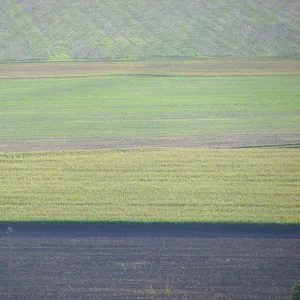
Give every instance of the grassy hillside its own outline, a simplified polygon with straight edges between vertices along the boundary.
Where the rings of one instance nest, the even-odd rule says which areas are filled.
[[[266,56],[291,56],[300,55],[300,1],[258,0],[233,0],[227,1],[205,0],[166,0],[162,1],[142,0],[51,0],[47,1],[23,0],[0,0],[0,60],[65,60],[88,59],[110,59],[114,58],[131,59],[150,57],[176,57],[235,56],[261,55]]]

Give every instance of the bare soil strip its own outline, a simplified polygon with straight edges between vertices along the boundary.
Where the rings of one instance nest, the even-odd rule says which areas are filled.
[[[263,60],[255,59],[208,59],[204,60],[167,60],[145,61],[107,61],[85,62],[64,62],[16,63],[0,63],[0,79],[50,78],[61,77],[72,77],[122,75],[159,76],[261,76],[284,75],[300,75],[300,59]]]
[[[129,231],[116,230],[109,235],[95,232],[91,235],[89,230],[78,230],[61,235],[61,230],[44,231],[39,230],[31,232],[14,232],[10,239],[12,264],[11,270],[12,288],[12,299],[28,299],[35,300],[46,299],[149,299],[226,299],[230,300],[251,299],[289,299],[292,287],[299,278],[300,260],[300,237],[296,237],[240,236],[236,237],[220,233],[211,237],[204,233],[192,236],[182,234],[178,235],[166,234],[160,235],[141,231],[137,235]],[[3,271],[0,280],[0,299],[6,299],[8,291],[7,273],[8,251],[8,239],[3,234],[0,238],[0,267]]]
[[[0,140],[0,152],[15,152],[48,151],[77,150],[91,150],[100,149],[121,148],[144,147],[174,147],[197,148],[230,148],[249,147],[276,146],[299,147],[300,139],[300,134],[294,134],[289,134],[215,134],[196,136],[172,138],[160,138],[138,139],[66,139],[62,138],[44,139],[18,139]]]

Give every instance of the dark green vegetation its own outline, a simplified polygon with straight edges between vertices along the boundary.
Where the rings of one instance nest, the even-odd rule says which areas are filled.
[[[125,59],[169,57],[241,56],[255,55],[270,56],[287,56],[300,55],[300,1],[258,0],[233,0],[229,1],[209,0],[167,0],[161,1],[137,0],[117,0],[113,1],[85,0],[56,0],[50,1],[20,0],[0,0],[0,60],[49,60],[108,59]]]
[[[276,134],[299,134],[300,118],[300,76],[244,77],[214,77],[210,78],[198,77],[130,77],[111,77],[45,79],[39,80],[4,80],[0,82],[1,98],[1,107],[0,114],[1,124],[0,139],[38,139],[61,138],[87,139],[91,138],[106,139],[163,138],[173,138],[196,137],[205,134],[259,134],[263,133]]]
[[[293,292],[291,300],[300,300],[300,283],[297,283],[293,288]]]
[[[129,221],[150,222],[209,222],[299,224],[299,179],[300,157],[298,149],[242,149],[238,150],[172,149],[154,149],[144,148],[77,152],[0,154],[1,195],[0,210],[0,219],[4,221]]]

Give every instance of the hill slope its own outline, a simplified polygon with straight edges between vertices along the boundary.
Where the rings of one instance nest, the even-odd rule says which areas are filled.
[[[231,0],[227,1],[205,0],[113,0],[0,0],[0,60],[53,60],[104,59],[121,58],[130,59],[150,57],[182,57],[263,55],[272,56],[300,56],[300,1],[260,0]]]

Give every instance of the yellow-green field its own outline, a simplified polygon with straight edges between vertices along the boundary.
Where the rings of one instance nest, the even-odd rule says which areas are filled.
[[[163,149],[146,148],[142,149],[130,149],[64,152],[0,154],[1,195],[0,216],[1,221],[128,221],[151,222],[209,222],[294,224],[300,222],[299,200],[300,196],[299,184],[300,154],[298,149],[238,149],[234,150],[178,149]]]
[[[240,59],[212,59],[200,61],[120,61],[85,63],[44,63],[0,64],[1,88],[0,125],[0,222],[32,221],[117,222],[225,223],[268,224],[300,224],[300,173],[299,135],[300,95],[299,59],[284,59],[280,60]],[[94,151],[76,151],[80,149],[91,149]],[[51,148],[61,152],[50,152]]]

